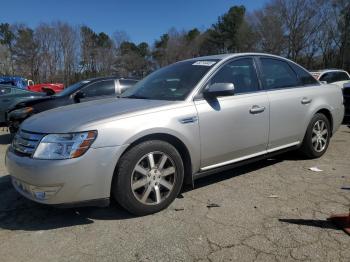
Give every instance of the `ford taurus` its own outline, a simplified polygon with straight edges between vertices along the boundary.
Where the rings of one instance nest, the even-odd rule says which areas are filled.
[[[177,197],[184,183],[192,183],[197,178],[252,161],[290,150],[298,150],[309,158],[318,158],[326,152],[330,139],[341,123],[344,113],[343,101],[341,88],[321,84],[303,68],[292,61],[272,55],[252,53],[238,53],[195,58],[179,62],[157,70],[126,91],[121,97],[72,105],[43,112],[28,119],[22,124],[6,154],[6,164],[16,190],[29,199],[46,204],[70,206],[75,205],[106,205],[112,197],[131,213],[141,215],[157,212],[167,207]]]

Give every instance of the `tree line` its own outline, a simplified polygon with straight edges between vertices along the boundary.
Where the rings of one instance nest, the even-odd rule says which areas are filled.
[[[233,6],[225,13],[218,17],[217,21],[204,31],[194,28],[190,30],[178,30],[174,28],[163,34],[151,45],[145,42],[137,44],[131,41],[127,33],[123,31],[117,31],[110,35],[103,32],[95,32],[86,25],[75,26],[62,22],[43,23],[32,29],[24,24],[16,24],[0,23],[0,75],[19,75],[32,79],[37,82],[62,82],[67,85],[82,79],[100,76],[115,75],[123,77],[141,78],[158,68],[183,59],[214,54],[240,52],[265,52],[283,56],[291,59],[301,64],[308,69],[339,68],[350,70],[350,0],[270,0],[263,8],[249,13],[244,6]]]

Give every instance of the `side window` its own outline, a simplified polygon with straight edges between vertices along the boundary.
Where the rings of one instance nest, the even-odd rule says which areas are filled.
[[[260,58],[262,69],[262,76],[264,84],[267,89],[279,89],[284,88],[295,87],[299,85],[299,81],[295,73],[291,68],[288,63],[277,59],[269,58]]]
[[[210,84],[219,83],[233,83],[235,88],[235,93],[239,94],[240,93],[247,93],[257,91],[259,90],[259,86],[257,77],[254,65],[252,58],[244,58],[242,59],[236,60],[223,66],[214,76],[210,81]]]
[[[7,95],[11,93],[11,89],[6,87],[0,87],[0,96],[5,95]]]
[[[335,72],[334,82],[340,81],[344,81],[349,80],[349,76],[344,72]]]
[[[320,81],[326,81],[324,82],[330,83],[334,82],[333,79],[334,79],[333,74],[334,73],[331,72],[323,74],[320,78]]]
[[[86,97],[108,96],[116,94],[115,93],[115,87],[114,80],[104,80],[106,81],[101,81],[93,83],[85,88],[83,90],[85,94]]]
[[[304,69],[296,64],[290,63],[291,66],[298,76],[300,81],[301,81],[302,85],[319,85],[318,81],[309,73]]]

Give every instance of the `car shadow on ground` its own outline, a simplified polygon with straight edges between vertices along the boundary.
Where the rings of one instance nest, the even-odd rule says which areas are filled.
[[[298,225],[316,227],[321,228],[328,229],[341,230],[335,226],[331,221],[325,220],[304,219],[279,219],[280,222]]]
[[[194,186],[194,190],[211,185],[212,184],[232,178],[238,176],[244,175],[256,170],[273,165],[286,160],[291,161],[297,161],[303,159],[298,153],[292,151],[280,155],[263,160],[251,163],[252,164],[245,165],[235,168],[216,174],[210,175],[206,177],[201,178],[195,181]],[[193,190],[191,187],[185,187],[184,192]]]
[[[35,203],[26,199],[16,192],[11,185],[10,175],[0,177],[0,229],[32,231],[43,230],[48,230],[73,226],[91,224],[96,220],[122,220],[136,218],[124,210],[115,203],[112,202],[111,207],[103,208],[90,207],[62,209],[52,207]],[[280,157],[278,158],[264,160],[245,166],[233,169],[203,178],[196,181],[194,189],[190,188],[185,189],[179,198],[186,197],[186,192],[208,186],[212,184],[239,176],[277,163],[285,159]]]
[[[8,134],[0,134],[0,145],[6,145],[11,143],[13,136],[14,135]]]

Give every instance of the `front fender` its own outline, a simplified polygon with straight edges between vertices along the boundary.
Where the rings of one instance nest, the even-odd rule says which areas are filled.
[[[156,134],[166,134],[177,138],[185,145],[190,155],[192,163],[192,168],[193,172],[199,171],[200,159],[200,138],[198,120],[188,123],[183,123],[182,119],[197,116],[196,110],[194,106],[188,106],[181,108],[177,108],[174,110],[167,110],[146,114],[128,117],[101,124],[101,123],[96,126],[92,125],[84,129],[89,130],[95,129],[98,130],[98,137],[92,146],[95,148],[110,146],[120,146],[129,145],[143,137]]]

